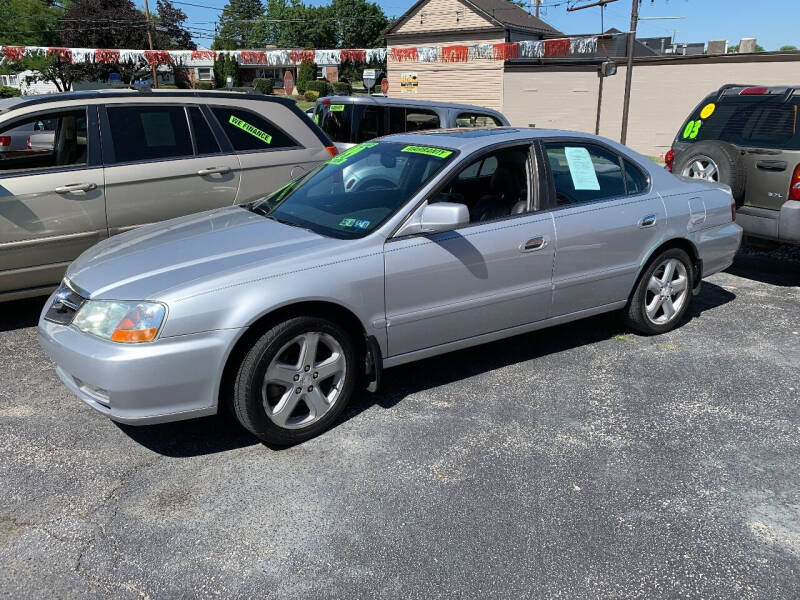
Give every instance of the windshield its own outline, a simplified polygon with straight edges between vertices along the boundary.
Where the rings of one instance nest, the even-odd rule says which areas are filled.
[[[331,159],[301,179],[288,183],[252,206],[252,210],[282,222],[309,229],[322,235],[346,239],[363,237],[378,227],[409,199],[456,155],[457,151],[440,148],[388,142],[369,142],[355,146]]]

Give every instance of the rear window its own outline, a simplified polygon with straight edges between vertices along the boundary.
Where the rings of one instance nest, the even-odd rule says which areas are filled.
[[[470,112],[466,112],[464,113],[460,113],[456,118],[455,123],[456,127],[497,127],[503,125],[498,119],[491,115],[482,113]]]
[[[796,99],[786,102],[779,98],[749,97],[736,97],[717,101],[712,98],[696,109],[678,133],[678,141],[690,143],[709,140],[718,140],[741,146],[750,146],[792,150],[800,150],[800,100]]]
[[[343,143],[351,143],[351,125],[353,116],[354,106],[350,104],[335,103],[330,105],[320,103],[317,107],[314,117],[315,121],[319,126],[333,141]]]
[[[285,132],[274,124],[253,112],[231,107],[222,107],[212,106],[211,110],[216,117],[230,141],[235,151],[254,151],[298,147],[298,143]]]

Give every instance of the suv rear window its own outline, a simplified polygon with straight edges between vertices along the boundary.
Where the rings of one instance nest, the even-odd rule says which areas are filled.
[[[351,125],[354,108],[353,104],[346,104],[336,103],[328,105],[320,103],[317,107],[314,119],[319,126],[333,141],[343,143],[351,143]]]
[[[715,102],[713,98],[701,104],[678,133],[678,141],[690,143],[707,140],[720,140],[740,146],[752,146],[791,150],[800,150],[800,99],[793,99],[787,102],[777,98],[759,97],[735,97],[728,99],[722,99]],[[709,106],[714,106],[711,115],[707,115]]]

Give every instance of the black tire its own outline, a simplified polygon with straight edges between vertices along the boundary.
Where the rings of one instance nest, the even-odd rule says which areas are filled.
[[[706,156],[714,160],[718,167],[719,173],[718,178],[719,182],[727,185],[731,188],[732,194],[737,206],[741,206],[744,200],[746,187],[746,173],[740,151],[730,144],[719,141],[704,141],[691,144],[688,148],[680,152],[675,158],[673,172],[678,175],[682,174],[685,168],[701,156]]]
[[[317,317],[295,317],[276,325],[260,336],[244,354],[235,376],[230,402],[233,413],[241,425],[261,440],[274,446],[289,446],[302,442],[318,435],[330,427],[344,410],[352,395],[359,377],[357,353],[350,335],[336,323]],[[280,350],[295,337],[309,332],[320,332],[332,336],[341,347],[347,366],[341,385],[341,392],[333,404],[323,416],[309,425],[293,429],[281,427],[270,419],[262,402],[262,385],[267,368]]]
[[[623,316],[626,323],[631,329],[646,335],[654,335],[664,333],[673,329],[680,323],[691,305],[695,276],[691,260],[685,251],[678,248],[672,248],[661,252],[652,257],[642,272],[626,307],[623,312]],[[685,301],[668,322],[661,324],[653,322],[647,315],[646,309],[648,294],[648,283],[656,271],[669,259],[676,259],[683,264],[688,281],[686,283]]]

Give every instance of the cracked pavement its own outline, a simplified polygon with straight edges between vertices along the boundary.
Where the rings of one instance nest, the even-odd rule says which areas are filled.
[[[744,251],[730,270],[709,278],[693,304],[692,317],[670,334],[649,338],[627,333],[611,315],[598,317],[388,370],[379,394],[359,394],[336,427],[316,439],[287,450],[269,450],[224,417],[140,428],[115,425],[69,395],[36,342],[35,325],[42,299],[0,304],[0,596],[11,598],[537,598],[800,598],[800,383],[800,254]]]

